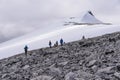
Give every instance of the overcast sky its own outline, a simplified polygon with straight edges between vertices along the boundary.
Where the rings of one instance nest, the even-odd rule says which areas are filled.
[[[0,42],[3,41],[16,37],[17,37],[24,34],[35,31],[36,30],[39,28],[40,28],[47,23],[52,23],[50,22],[64,17],[79,16],[82,11],[84,11],[91,10],[97,18],[104,22],[108,22],[116,24],[119,24],[120,22],[120,0],[0,0]]]

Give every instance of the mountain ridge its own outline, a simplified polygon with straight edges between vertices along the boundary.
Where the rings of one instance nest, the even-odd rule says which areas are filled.
[[[120,27],[117,25],[94,25],[90,26],[84,25],[85,26],[81,25],[76,25],[72,26],[63,26],[63,28],[61,29],[56,30],[48,32],[44,32],[44,34],[41,34],[40,31],[42,30],[35,31],[35,33],[33,33],[26,35],[22,37],[16,38],[7,42],[0,44],[0,52],[1,54],[0,59],[3,58],[5,58],[16,54],[21,53],[24,51],[23,49],[25,45],[28,45],[30,50],[38,49],[39,48],[48,46],[48,41],[51,40],[53,44],[57,41],[59,41],[60,38],[63,38],[65,42],[69,42],[74,41],[81,39],[83,35],[87,38],[98,36],[108,33],[116,32],[120,30]]]
[[[75,80],[73,79],[82,80],[101,80],[105,79],[114,80],[118,80],[120,79],[119,74],[120,76],[120,63],[119,65],[120,59],[120,48],[119,50],[120,44],[120,32],[116,32],[114,33],[108,34],[101,36],[95,37],[77,41],[72,42],[64,44],[65,45],[51,48],[44,48],[31,51],[28,52],[28,56],[26,58],[24,53],[4,59],[0,60],[0,80]]]

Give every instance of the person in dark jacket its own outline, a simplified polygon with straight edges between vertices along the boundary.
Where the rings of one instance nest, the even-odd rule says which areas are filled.
[[[56,44],[55,42],[54,47],[57,47],[58,45],[58,41],[56,41]]]
[[[56,41],[56,48],[58,45],[58,41]]]
[[[27,44],[24,48],[25,54],[27,57],[28,48]]]
[[[63,46],[63,42],[64,42],[62,38],[61,37],[60,42],[61,46]]]
[[[52,48],[52,43],[53,42],[49,41],[49,47]]]
[[[85,38],[84,34],[82,37],[83,41]]]

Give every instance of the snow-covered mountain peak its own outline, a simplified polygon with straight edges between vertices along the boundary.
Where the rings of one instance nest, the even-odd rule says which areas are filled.
[[[81,12],[79,16],[73,17],[71,17],[66,21],[66,25],[74,24],[72,25],[76,24],[74,25],[78,24],[82,25],[95,24],[103,24],[103,22],[96,18],[94,14],[93,15],[92,11],[84,11],[86,12]]]
[[[84,23],[103,23],[103,22],[97,19],[91,11],[87,11],[83,16],[81,19],[81,22]]]

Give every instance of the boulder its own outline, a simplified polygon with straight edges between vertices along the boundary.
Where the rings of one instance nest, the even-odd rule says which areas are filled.
[[[116,72],[115,71],[114,76],[120,80],[120,73]]]
[[[40,75],[42,76],[39,76],[35,78],[31,79],[32,80],[50,80],[54,77],[44,75]]]
[[[75,77],[76,79],[76,74],[72,72],[70,72],[65,75],[65,80],[76,80]]]
[[[98,68],[95,64],[93,67],[92,65],[92,69],[94,73],[97,72]]]
[[[105,67],[107,68],[100,69],[96,72],[99,73],[106,73],[107,74],[114,73],[115,69],[115,67]]]
[[[26,65],[22,68],[25,69],[26,69],[30,67],[29,65]]]
[[[86,65],[89,67],[91,67],[95,65],[96,63],[97,65],[97,60],[93,60],[91,61]]]

